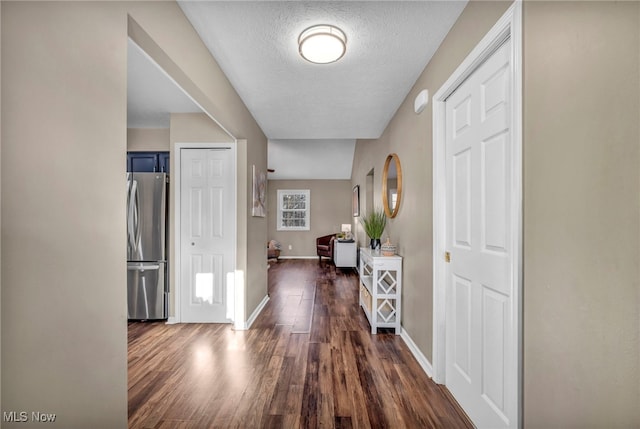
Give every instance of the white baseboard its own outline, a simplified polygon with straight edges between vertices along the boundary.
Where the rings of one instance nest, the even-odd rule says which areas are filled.
[[[415,343],[404,328],[402,328],[401,333],[401,337],[404,341],[413,355],[427,375],[431,378],[433,377],[433,367],[429,361],[419,349]]]
[[[234,324],[234,330],[248,330],[254,322],[258,316],[264,308],[269,300],[269,296],[267,294],[253,312],[249,318],[246,322],[239,322]]]
[[[176,318],[174,317],[168,317],[168,320],[167,318],[166,324],[177,324],[178,322]]]

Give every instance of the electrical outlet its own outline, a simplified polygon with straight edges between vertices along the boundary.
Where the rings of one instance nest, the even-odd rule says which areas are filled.
[[[288,250],[292,250],[293,246],[292,248],[292,245],[288,245]]]

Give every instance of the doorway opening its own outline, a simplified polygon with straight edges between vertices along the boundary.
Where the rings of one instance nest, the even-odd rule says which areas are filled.
[[[373,204],[374,196],[374,170],[373,168],[366,174],[365,187],[365,215],[373,212],[374,208],[374,202]]]

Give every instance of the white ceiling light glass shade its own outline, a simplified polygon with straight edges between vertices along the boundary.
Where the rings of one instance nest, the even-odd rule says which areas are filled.
[[[343,31],[334,26],[328,25],[317,25],[308,28],[301,33],[298,40],[299,46],[299,52],[302,57],[308,61],[319,64],[333,63],[343,57],[346,51],[346,37]]]

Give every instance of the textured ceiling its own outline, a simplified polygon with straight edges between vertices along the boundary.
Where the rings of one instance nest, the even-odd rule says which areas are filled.
[[[289,1],[179,1],[180,6],[225,73],[269,139],[350,139],[379,137],[433,54],[465,6],[466,1],[393,1],[389,2],[367,1],[363,2]],[[298,53],[297,38],[303,30],[314,24],[332,24],[341,28],[347,35],[347,52],[341,60],[333,64],[317,65],[303,60]]]

